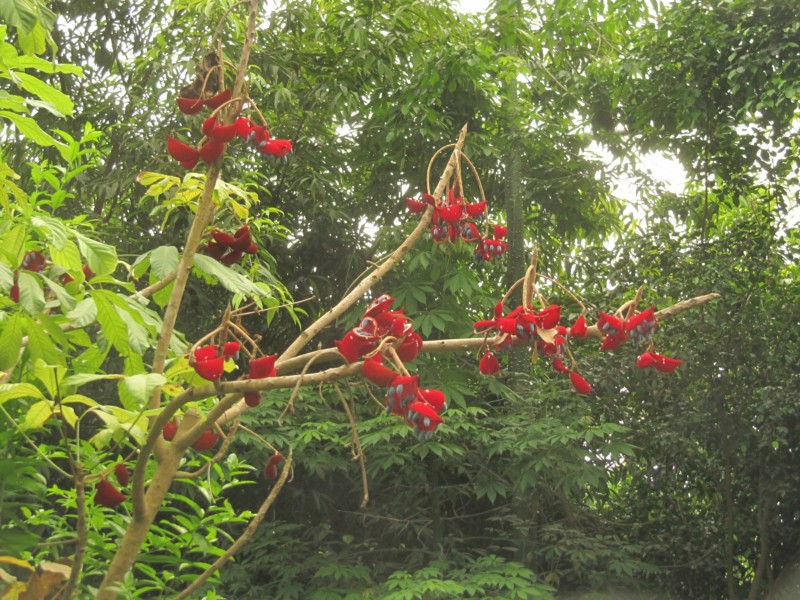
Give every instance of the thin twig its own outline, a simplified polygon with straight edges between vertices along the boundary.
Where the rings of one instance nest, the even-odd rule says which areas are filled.
[[[369,499],[368,481],[366,469],[366,460],[358,433],[356,421],[354,414],[351,410],[346,398],[337,384],[334,384],[334,388],[347,415],[351,427],[351,431],[353,447],[352,453],[353,459],[359,461],[362,482],[363,496],[361,507],[363,510],[367,506]]]

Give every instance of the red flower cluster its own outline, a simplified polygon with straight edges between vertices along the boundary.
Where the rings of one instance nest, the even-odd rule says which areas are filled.
[[[226,360],[235,358],[238,354],[240,350],[240,344],[237,342],[228,342],[221,348],[216,345],[207,345],[196,349],[190,359],[190,364],[194,369],[198,375],[210,381],[216,381],[222,378],[225,371],[225,364]]]
[[[411,323],[401,310],[390,310],[394,300],[391,296],[384,294],[371,303],[365,312],[358,326],[348,331],[342,339],[335,342],[339,351],[349,363],[355,362],[376,348],[382,339],[391,336],[401,341],[395,349],[401,360],[405,362],[415,358],[422,346],[422,338],[414,331]]]
[[[534,343],[538,353],[553,360],[552,366],[557,372],[568,373],[573,386],[580,394],[589,394],[592,390],[591,385],[578,373],[566,367],[563,357],[570,339],[585,337],[588,329],[585,319],[582,314],[570,328],[558,324],[561,317],[561,306],[554,304],[549,305],[542,310],[536,311],[531,307],[518,307],[506,314],[502,301],[497,303],[494,310],[494,319],[478,321],[474,325],[475,333],[484,334],[495,331],[502,336],[495,348],[506,349],[520,342]],[[486,375],[492,375],[500,371],[500,364],[492,349],[486,349],[479,363],[480,372]]]
[[[431,237],[435,243],[449,242],[453,243],[459,238],[465,242],[477,244],[474,253],[476,260],[488,261],[505,253],[508,244],[503,241],[508,229],[501,225],[494,225],[494,238],[483,238],[476,224],[470,220],[483,216],[486,210],[486,202],[464,203],[462,196],[457,196],[454,189],[449,189],[446,200],[437,201],[435,197],[426,193],[421,195],[422,200],[406,199],[407,208],[413,213],[422,213],[428,206],[432,206],[434,210],[430,232]]]
[[[601,346],[601,350],[612,350],[616,349],[629,338],[634,342],[647,341],[651,339],[657,327],[657,322],[655,318],[655,306],[651,307],[632,316],[624,321],[616,316],[601,312],[597,325],[598,329],[606,335]]]
[[[200,251],[214,258],[223,264],[228,265],[232,265],[238,262],[242,258],[244,254],[255,254],[259,251],[257,244],[253,242],[249,226],[245,224],[241,227],[233,234],[228,233],[215,228],[211,232],[212,240],[199,249]]]
[[[205,135],[198,149],[171,136],[167,137],[167,147],[169,155],[179,162],[184,169],[193,169],[201,157],[205,163],[209,164],[221,156],[224,152],[227,143],[237,137],[253,142],[261,154],[270,155],[276,158],[282,158],[292,150],[291,140],[271,139],[267,126],[257,126],[248,118],[239,116],[235,122],[229,125],[223,125],[218,121],[216,116],[212,115],[203,122],[202,131]]]

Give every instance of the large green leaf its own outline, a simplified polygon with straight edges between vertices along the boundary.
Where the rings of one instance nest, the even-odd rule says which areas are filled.
[[[130,411],[138,412],[147,404],[152,393],[155,388],[166,384],[166,379],[163,375],[155,373],[149,373],[147,374],[140,374],[127,377],[119,383],[119,393],[123,406]]]
[[[204,273],[213,277],[229,291],[247,296],[266,296],[267,294],[247,278],[228,267],[220,263],[211,257],[200,254],[196,254],[194,258],[194,263],[197,268]]]
[[[22,88],[41,99],[46,104],[50,106],[49,110],[58,116],[70,116],[74,108],[73,102],[67,95],[52,87],[36,77],[27,73],[17,71],[16,76]]]
[[[21,313],[14,313],[5,323],[2,333],[0,333],[0,370],[5,370],[15,364],[18,358],[22,343],[23,331],[23,322]]]
[[[30,33],[39,21],[35,8],[29,0],[3,0],[0,4],[0,18],[11,26],[19,28],[26,33]],[[5,27],[2,28],[3,37],[5,37]]]
[[[177,267],[179,260],[179,254],[176,246],[161,246],[151,251],[150,256],[150,262],[152,271],[156,278],[161,279],[174,272]]]
[[[21,270],[18,274],[17,282],[19,287],[19,303],[30,314],[38,314],[45,308],[45,299],[43,290],[38,277],[26,270]]]
[[[114,293],[106,290],[92,290],[90,293],[95,302],[97,314],[96,315],[97,320],[105,337],[118,352],[123,355],[127,355],[130,351],[128,336],[128,329],[124,321],[118,313],[116,308],[113,303],[107,296]]]
[[[73,232],[82,253],[86,259],[89,267],[95,275],[110,275],[116,268],[118,260],[115,248],[109,245],[87,237],[77,232]]]
[[[94,322],[97,317],[97,307],[94,298],[84,298],[72,310],[67,313],[67,317],[78,327],[84,327]]]
[[[43,397],[41,392],[35,385],[28,383],[15,383],[13,384],[0,384],[0,405],[14,399],[25,398],[35,398],[42,399]]]
[[[8,111],[0,111],[0,117],[6,118],[13,123],[20,133],[38,145],[47,147],[56,145],[64,147],[64,145],[58,142],[38,125],[35,120],[29,117]]]

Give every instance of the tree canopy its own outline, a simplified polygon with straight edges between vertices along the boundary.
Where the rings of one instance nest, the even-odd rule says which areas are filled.
[[[338,1],[187,0],[128,2],[10,0],[0,5],[0,585],[0,598],[494,598],[617,597],[632,590],[660,598],[758,599],[789,594],[800,561],[797,457],[800,392],[798,145],[800,23],[791,0],[541,1],[495,0],[483,12],[466,14],[442,0]],[[648,152],[677,159],[687,182],[676,194],[641,164]],[[621,181],[631,182],[636,194],[623,198]]]

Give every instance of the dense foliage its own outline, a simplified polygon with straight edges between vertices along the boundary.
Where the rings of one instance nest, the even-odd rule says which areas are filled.
[[[685,361],[674,375],[636,368],[637,346],[601,353],[593,340],[573,344],[578,366],[595,390],[581,396],[544,361],[510,352],[496,378],[479,373],[480,351],[423,353],[410,364],[425,385],[445,391],[449,408],[433,439],[421,442],[402,421],[383,413],[383,389],[361,378],[264,391],[220,456],[189,450],[118,591],[124,597],[175,597],[235,543],[272,490],[280,491],[252,539],[193,598],[549,598],[588,591],[655,590],[664,597],[755,599],[778,593],[800,555],[800,481],[796,467],[800,397],[800,233],[797,226],[800,29],[793,0],[539,1],[496,0],[482,13],[464,14],[441,0],[289,1],[262,6],[244,88],[276,137],[292,139],[294,152],[274,161],[240,139],[228,145],[213,193],[214,227],[227,233],[249,223],[258,251],[230,267],[198,253],[169,339],[161,342],[177,269],[215,167],[184,170],[167,154],[167,135],[196,143],[205,116],[183,115],[174,101],[208,51],[221,52],[231,82],[248,35],[247,3],[207,0],[117,2],[10,0],[0,5],[0,437],[0,598],[11,597],[48,575],[78,598],[96,595],[127,529],[140,518],[114,465],[134,466],[169,401],[204,384],[184,355],[234,310],[255,303],[235,323],[265,356],[282,352],[402,242],[417,223],[404,201],[434,187],[449,154],[428,165],[428,159],[468,124],[465,152],[476,166],[493,223],[507,223],[509,248],[505,258],[475,263],[470,246],[420,240],[376,288],[311,342],[326,348],[355,326],[371,299],[388,292],[427,341],[469,337],[538,252],[538,268],[564,286],[539,284],[571,323],[585,305],[593,322],[643,291],[642,306],[664,306],[717,291],[721,299],[658,324],[657,348]],[[639,161],[651,151],[679,159],[688,179],[682,194],[670,193]],[[261,471],[277,450],[291,459],[289,482]],[[182,407],[183,414],[209,415],[218,401],[213,389]],[[121,484],[125,501],[94,491],[101,478]],[[465,196],[477,200],[480,185],[464,166]],[[157,475],[156,459],[136,469],[148,482]],[[311,374],[343,361],[327,357],[308,367]],[[621,199],[620,180],[634,181],[636,193]]]

